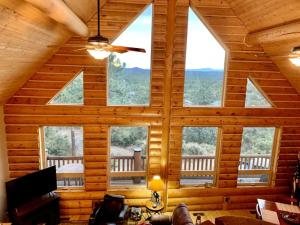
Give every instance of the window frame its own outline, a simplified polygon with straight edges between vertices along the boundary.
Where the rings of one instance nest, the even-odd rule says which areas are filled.
[[[227,71],[229,56],[229,51],[228,47],[224,44],[215,32],[205,21],[203,17],[193,5],[189,5],[190,10],[191,9],[201,22],[215,39],[224,50],[225,54],[224,57],[223,78],[221,92],[220,104],[219,106],[211,105],[187,105],[186,106],[184,97],[185,91],[185,86],[186,74],[185,76],[186,66],[187,39],[188,31],[188,17],[187,20],[186,43],[185,52],[184,73],[183,90],[182,103],[182,107],[185,108],[221,108],[225,106],[226,87],[227,81]]]
[[[40,125],[38,129],[39,135],[39,146],[40,144],[39,153],[39,168],[42,169],[47,168],[46,150],[45,141],[45,127],[80,127],[82,131],[83,145],[83,152],[82,159],[83,171],[81,177],[83,181],[84,181],[82,186],[57,186],[57,189],[58,191],[63,190],[85,190],[85,184],[86,186],[85,177],[85,159],[84,136],[84,126],[82,125],[63,125],[65,124],[59,125],[49,125],[45,124],[47,125]]]
[[[180,169],[180,174],[179,181],[180,187],[216,187],[218,184],[219,166],[221,150],[222,132],[222,127],[220,126],[209,126],[201,125],[203,126],[193,125],[189,125],[185,126],[182,126],[182,130],[181,147],[181,156]],[[182,174],[182,164],[182,153],[183,147],[182,149],[183,141],[183,132],[184,128],[215,128],[217,129],[216,136],[216,146],[214,171],[187,171],[186,170],[187,174],[198,176],[205,175],[213,175],[213,180],[212,184],[181,184],[181,180]]]
[[[148,184],[148,179],[149,159],[149,140],[150,140],[149,136],[150,126],[148,125],[123,125],[113,124],[115,125],[110,125],[108,128],[108,133],[107,137],[108,139],[108,148],[107,155],[108,159],[107,166],[107,190],[115,190],[134,189],[139,189],[143,188],[146,189]],[[146,128],[147,132],[147,139],[146,144],[147,142],[146,155],[146,160],[145,158],[146,165],[145,170],[142,175],[141,174],[141,172],[134,172],[130,174],[136,174],[137,177],[140,176],[145,176],[145,184],[136,184],[124,186],[120,185],[111,185],[111,177],[112,179],[110,166],[111,160],[111,154],[110,156],[111,150],[111,131],[113,127],[142,127]],[[122,175],[118,177],[131,177],[129,174],[129,176],[125,174],[124,176]]]
[[[245,126],[244,125],[243,130],[244,132],[244,128],[273,128],[275,129],[274,133],[270,163],[270,168],[265,170],[258,170],[260,169],[252,170],[239,170],[240,161],[241,157],[241,151],[240,154],[238,166],[237,183],[237,187],[256,187],[260,186],[265,187],[274,186],[275,182],[276,171],[277,163],[274,159],[278,158],[281,133],[281,127],[273,126]],[[264,182],[254,183],[245,182],[243,183],[239,182],[239,175],[259,175],[262,174],[267,174],[269,177],[268,182]],[[243,136],[243,132],[242,135],[241,143],[242,145]]]

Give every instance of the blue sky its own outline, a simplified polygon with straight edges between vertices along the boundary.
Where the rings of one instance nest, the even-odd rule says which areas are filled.
[[[224,69],[225,51],[191,9],[189,9],[189,17],[187,41],[186,64],[186,69],[212,68],[217,69]],[[144,11],[113,43],[115,45],[121,45],[125,46],[145,48],[147,54],[143,53],[130,52],[122,54],[119,54],[120,59],[127,64],[127,68],[138,67],[148,69],[150,68],[151,50],[152,16],[152,5],[149,5]]]

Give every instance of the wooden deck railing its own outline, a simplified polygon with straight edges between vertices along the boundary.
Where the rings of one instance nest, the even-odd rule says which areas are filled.
[[[111,172],[119,172],[138,171],[146,171],[146,165],[145,160],[146,162],[146,156],[142,156],[139,158],[137,158],[133,156],[114,156],[110,158],[111,160]]]
[[[239,170],[248,170],[265,169],[270,169],[271,156],[269,155],[241,155],[240,160],[239,166]]]
[[[111,157],[110,165],[112,177],[137,177],[146,174],[146,157],[141,155],[137,156],[115,156]],[[210,175],[210,171],[214,171],[215,165],[215,156],[200,156],[195,155],[191,156],[182,156],[181,171],[187,172],[190,171],[204,171],[198,174],[205,174]],[[269,169],[270,167],[271,155],[242,155],[240,157],[239,170]],[[62,166],[70,164],[83,164],[83,156],[72,156],[68,157],[60,156],[47,156],[47,165],[49,166],[56,165],[58,170]],[[75,179],[74,183],[78,184],[82,184],[83,178],[83,173],[77,173],[78,179],[70,174],[68,178],[68,172],[58,175],[58,179],[62,179],[65,184],[67,179],[70,185],[70,179]]]
[[[58,168],[65,165],[70,164],[78,163],[79,164],[83,164],[83,157],[81,156],[47,156],[47,165],[50,166],[56,165],[57,167]]]
[[[184,171],[213,171],[215,166],[215,156],[205,156],[197,155],[193,155],[191,156],[182,156],[181,170]]]
[[[56,165],[57,173],[57,182],[58,186],[82,186],[83,184],[83,180],[84,176],[83,175],[83,171],[76,171],[78,170],[73,171],[72,170],[67,168],[64,170],[59,171],[61,167],[71,164],[83,164],[83,157],[81,156],[47,156],[47,166],[52,166]]]

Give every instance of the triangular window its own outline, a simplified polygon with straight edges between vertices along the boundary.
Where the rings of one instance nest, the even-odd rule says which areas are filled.
[[[260,91],[254,84],[250,79],[247,79],[246,96],[245,102],[245,106],[246,108],[257,107],[264,107],[269,108],[273,106],[270,103]]]
[[[83,71],[81,71],[78,75],[65,86],[64,87],[63,89],[58,92],[58,94],[51,99],[48,104],[54,104],[52,105],[59,104],[67,104],[65,105],[74,104],[83,104]]]
[[[222,104],[223,80],[224,75],[225,51],[223,48],[204,24],[191,8],[189,9],[188,20],[187,45],[186,50],[185,72],[184,93],[184,99],[183,106],[213,106],[220,107]]]
[[[112,44],[117,45],[142,48],[146,49],[146,53],[134,52],[131,51],[123,54],[111,54],[108,59],[108,105],[149,105],[150,99],[150,70],[151,60],[152,14],[152,5],[149,5]]]

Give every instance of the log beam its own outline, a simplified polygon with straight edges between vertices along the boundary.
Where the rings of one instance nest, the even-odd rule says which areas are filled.
[[[300,20],[298,20],[288,24],[284,24],[270,28],[254,32],[249,32],[245,39],[245,43],[248,45],[252,45],[266,43],[286,40],[300,38]]]
[[[51,18],[60,23],[64,24],[68,29],[76,34],[81,36],[86,37],[89,35],[89,31],[87,26],[62,0],[46,0],[48,1],[42,0],[25,0],[33,5],[38,8],[45,13]]]

